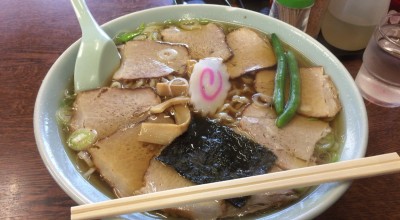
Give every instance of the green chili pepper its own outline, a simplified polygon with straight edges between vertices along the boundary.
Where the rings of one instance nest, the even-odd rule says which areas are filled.
[[[136,30],[132,32],[122,33],[117,35],[114,39],[114,43],[118,45],[119,44],[121,44],[126,43],[126,42],[131,40],[142,33],[144,31],[145,27],[144,23],[143,25],[142,23]]]
[[[271,36],[271,40],[273,48],[277,61],[277,68],[275,78],[275,83],[273,95],[273,101],[276,113],[279,115],[283,113],[284,109],[284,105],[285,99],[284,95],[285,91],[285,81],[287,69],[287,65],[286,56],[284,53],[284,51],[279,38],[278,37],[274,32]]]
[[[300,81],[300,77],[298,64],[295,56],[292,51],[288,51],[286,55],[287,56],[288,66],[290,78],[290,92],[288,101],[285,106],[285,108],[282,114],[277,117],[276,122],[277,127],[281,128],[287,124],[295,115],[297,110],[300,105],[300,97],[301,93],[300,88],[301,83]]]

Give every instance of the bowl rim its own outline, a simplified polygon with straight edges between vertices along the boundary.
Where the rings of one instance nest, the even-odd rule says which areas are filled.
[[[320,52],[324,57],[326,61],[336,65],[334,69],[342,73],[341,78],[333,78],[335,85],[341,85],[345,84],[348,91],[339,91],[341,102],[345,99],[347,103],[351,103],[352,112],[345,112],[346,116],[357,113],[355,121],[351,118],[346,118],[351,123],[355,124],[354,131],[350,132],[346,131],[345,138],[350,141],[355,142],[353,135],[359,135],[360,143],[352,143],[352,146],[344,146],[348,149],[342,153],[341,159],[358,158],[365,156],[368,138],[368,122],[366,110],[363,100],[351,76],[341,62],[321,44],[313,38],[283,22],[254,11],[226,6],[216,5],[174,5],[157,7],[135,12],[121,16],[102,25],[102,27],[107,33],[111,35],[116,32],[116,28],[120,31],[122,26],[128,27],[127,22],[131,23],[130,26],[134,27],[139,25],[138,21],[132,22],[131,17],[146,17],[148,13],[154,15],[159,13],[174,12],[180,12],[179,17],[189,17],[201,13],[208,14],[218,11],[222,11],[238,19],[231,22],[241,24],[240,16],[243,15],[242,19],[249,19],[249,23],[258,19],[269,24],[275,23],[276,29],[278,33],[284,33],[287,28],[291,36],[281,36],[282,40],[286,42],[290,39],[296,38],[298,42],[305,41],[307,45],[312,45],[312,50]],[[97,191],[92,189],[84,193],[76,188],[76,184],[87,184],[86,180],[82,178],[69,159],[65,164],[54,164],[55,157],[67,158],[66,152],[53,149],[49,140],[60,138],[58,131],[51,130],[54,126],[54,115],[50,115],[47,108],[49,107],[48,98],[56,100],[61,94],[49,94],[48,89],[56,87],[49,83],[57,82],[57,72],[60,66],[71,65],[71,60],[67,58],[75,55],[79,46],[80,41],[79,39],[63,52],[49,70],[40,87],[36,100],[34,110],[34,133],[39,153],[46,167],[59,186],[78,204],[84,204],[109,199],[105,196],[99,196]],[[351,182],[341,182],[322,184],[315,190],[299,201],[289,206],[290,207],[296,206],[301,211],[295,216],[289,212],[287,208],[263,217],[261,219],[272,219],[277,217],[290,216],[296,219],[310,219],[320,214],[338,200],[349,187]],[[75,182],[71,182],[60,170],[66,170],[73,173],[75,169],[73,176]],[[312,200],[314,205],[311,207],[304,207],[303,200]],[[315,192],[319,190],[329,190],[320,197]],[[303,52],[303,49],[299,49],[298,45],[290,45],[296,49]],[[358,151],[350,151],[352,147],[357,147]],[[66,85],[59,80],[58,86]],[[88,197],[95,196],[96,200]],[[250,25],[246,25],[254,28],[254,24]],[[198,12],[200,8],[203,12]]]

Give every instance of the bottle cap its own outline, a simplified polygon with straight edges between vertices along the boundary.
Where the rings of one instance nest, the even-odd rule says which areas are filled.
[[[276,0],[278,3],[289,8],[296,8],[298,9],[303,8],[307,8],[313,6],[315,0]]]

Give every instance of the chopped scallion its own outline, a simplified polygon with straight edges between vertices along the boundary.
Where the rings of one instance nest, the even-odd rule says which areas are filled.
[[[97,132],[94,130],[87,128],[82,128],[73,132],[69,137],[67,141],[68,146],[72,149],[78,151],[84,150],[88,148],[94,144],[97,140]]]

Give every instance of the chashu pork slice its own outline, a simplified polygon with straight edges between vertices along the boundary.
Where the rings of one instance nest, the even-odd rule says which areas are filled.
[[[245,206],[239,209],[234,207],[230,205],[227,207],[225,215],[222,217],[232,217],[243,216],[247,214],[253,213],[264,210],[274,210],[278,208],[288,204],[299,198],[293,190],[281,190],[279,191],[271,191],[254,195],[250,197]]]
[[[150,165],[144,177],[145,181],[145,186],[136,192],[136,194],[145,194],[155,192],[184,187],[192,186],[195,184],[180,175],[171,167],[165,165],[157,160],[154,159],[150,161]],[[186,218],[190,219],[209,220],[215,219],[222,215],[225,205],[224,201],[208,201],[210,202],[205,202],[193,204],[189,204],[184,206],[174,208],[170,208],[162,210],[172,216],[177,216]]]
[[[240,208],[237,208],[222,200],[217,200],[192,204],[174,208],[170,208],[163,210],[163,211],[171,216],[188,218],[189,219],[202,219],[207,220],[224,218],[229,217],[241,216],[249,213],[253,213],[262,210],[279,207],[293,201],[299,198],[293,190],[280,190],[278,191],[270,191],[253,195],[247,200],[246,205]],[[151,160],[150,166],[145,175],[146,185],[135,193],[139,194],[143,194],[166,190],[192,186],[195,184],[181,176],[171,167],[167,166],[156,160]],[[275,166],[270,172],[278,172],[282,170]]]
[[[294,190],[288,189],[288,190],[266,191],[268,192],[259,193],[251,196],[247,201],[245,206],[241,208],[236,208],[231,205],[227,203],[226,208],[222,217],[230,217],[243,216],[247,214],[269,209],[276,209],[285,205],[299,198],[298,194]],[[276,172],[283,171],[279,167],[275,166],[269,172]]]
[[[225,35],[222,29],[213,23],[208,23],[210,24],[200,26],[201,28],[188,31],[180,29],[177,27],[172,27],[162,30],[161,34],[164,42],[181,43],[188,45],[189,50],[191,58],[197,60],[209,57],[213,57],[222,58],[224,61],[228,59],[232,56],[230,49],[227,44],[225,39]]]
[[[78,94],[74,104],[74,112],[71,120],[70,127],[72,130],[76,130],[80,128],[87,128],[94,129],[98,135],[98,139],[101,139],[110,135],[119,129],[141,121],[148,117],[147,111],[148,113],[149,108],[160,103],[160,99],[156,93],[150,88],[129,89],[109,88],[102,88],[100,89],[90,90]]]
[[[301,103],[299,108],[297,112],[306,116],[315,117],[333,117],[341,110],[341,106],[336,88],[328,75],[324,74],[324,70],[323,67],[313,67],[309,68],[300,68],[301,88]]]
[[[120,68],[115,73],[113,77],[114,80],[122,80],[122,81],[146,78],[156,78],[168,75],[174,72],[182,74],[186,71],[186,64],[189,59],[189,54],[186,46],[179,44],[162,43],[160,42],[143,40],[145,41],[129,41],[121,48],[122,60]]]
[[[138,135],[140,131],[140,125],[135,125],[135,126],[120,130],[112,135],[97,142],[95,146],[88,149],[88,152],[91,154],[93,162],[97,170],[106,181],[111,185],[118,196],[121,197],[132,196],[135,191],[144,186],[144,174],[149,166],[150,160],[161,150],[159,145],[150,144],[138,141]]]
[[[231,59],[227,61],[227,70],[231,78],[235,78],[240,76],[246,73],[274,66],[276,63],[276,59],[271,45],[268,39],[262,37],[254,31],[248,28],[240,28],[232,32],[227,35],[227,42],[233,53],[233,55]]]
[[[287,151],[286,149],[273,149],[269,148],[277,157],[276,165],[285,170],[292,169],[309,166],[315,165],[315,161],[307,161],[300,159]],[[252,104],[243,111],[243,115],[252,118],[256,118],[253,120],[257,120],[257,118],[267,118],[270,120],[275,120],[277,116],[275,112],[272,108],[260,108],[255,106],[257,105]],[[246,136],[249,138],[254,140],[254,137],[247,131],[238,126],[235,130],[236,132]]]
[[[323,67],[312,67],[308,68],[300,68],[301,90],[301,103],[297,113],[310,117],[325,118],[333,117],[341,110],[341,106],[336,88],[328,75],[324,74]],[[271,70],[264,70],[256,73],[254,84],[256,91],[272,97],[274,88],[275,71]]]
[[[276,127],[275,122],[274,112],[272,109],[260,108],[252,104],[243,113],[242,118],[240,121],[240,129],[247,133],[255,141],[267,147],[271,150],[278,156],[277,165],[283,169],[290,169],[312,165],[312,157],[316,143],[323,137],[327,135],[332,130],[327,122],[318,120],[311,120],[308,118],[298,115],[294,117],[290,123],[283,128]]]
[[[255,89],[258,93],[262,93],[270,97],[273,97],[275,81],[275,77],[276,71],[274,70],[263,70],[258,72],[257,72],[255,76],[254,85]]]

